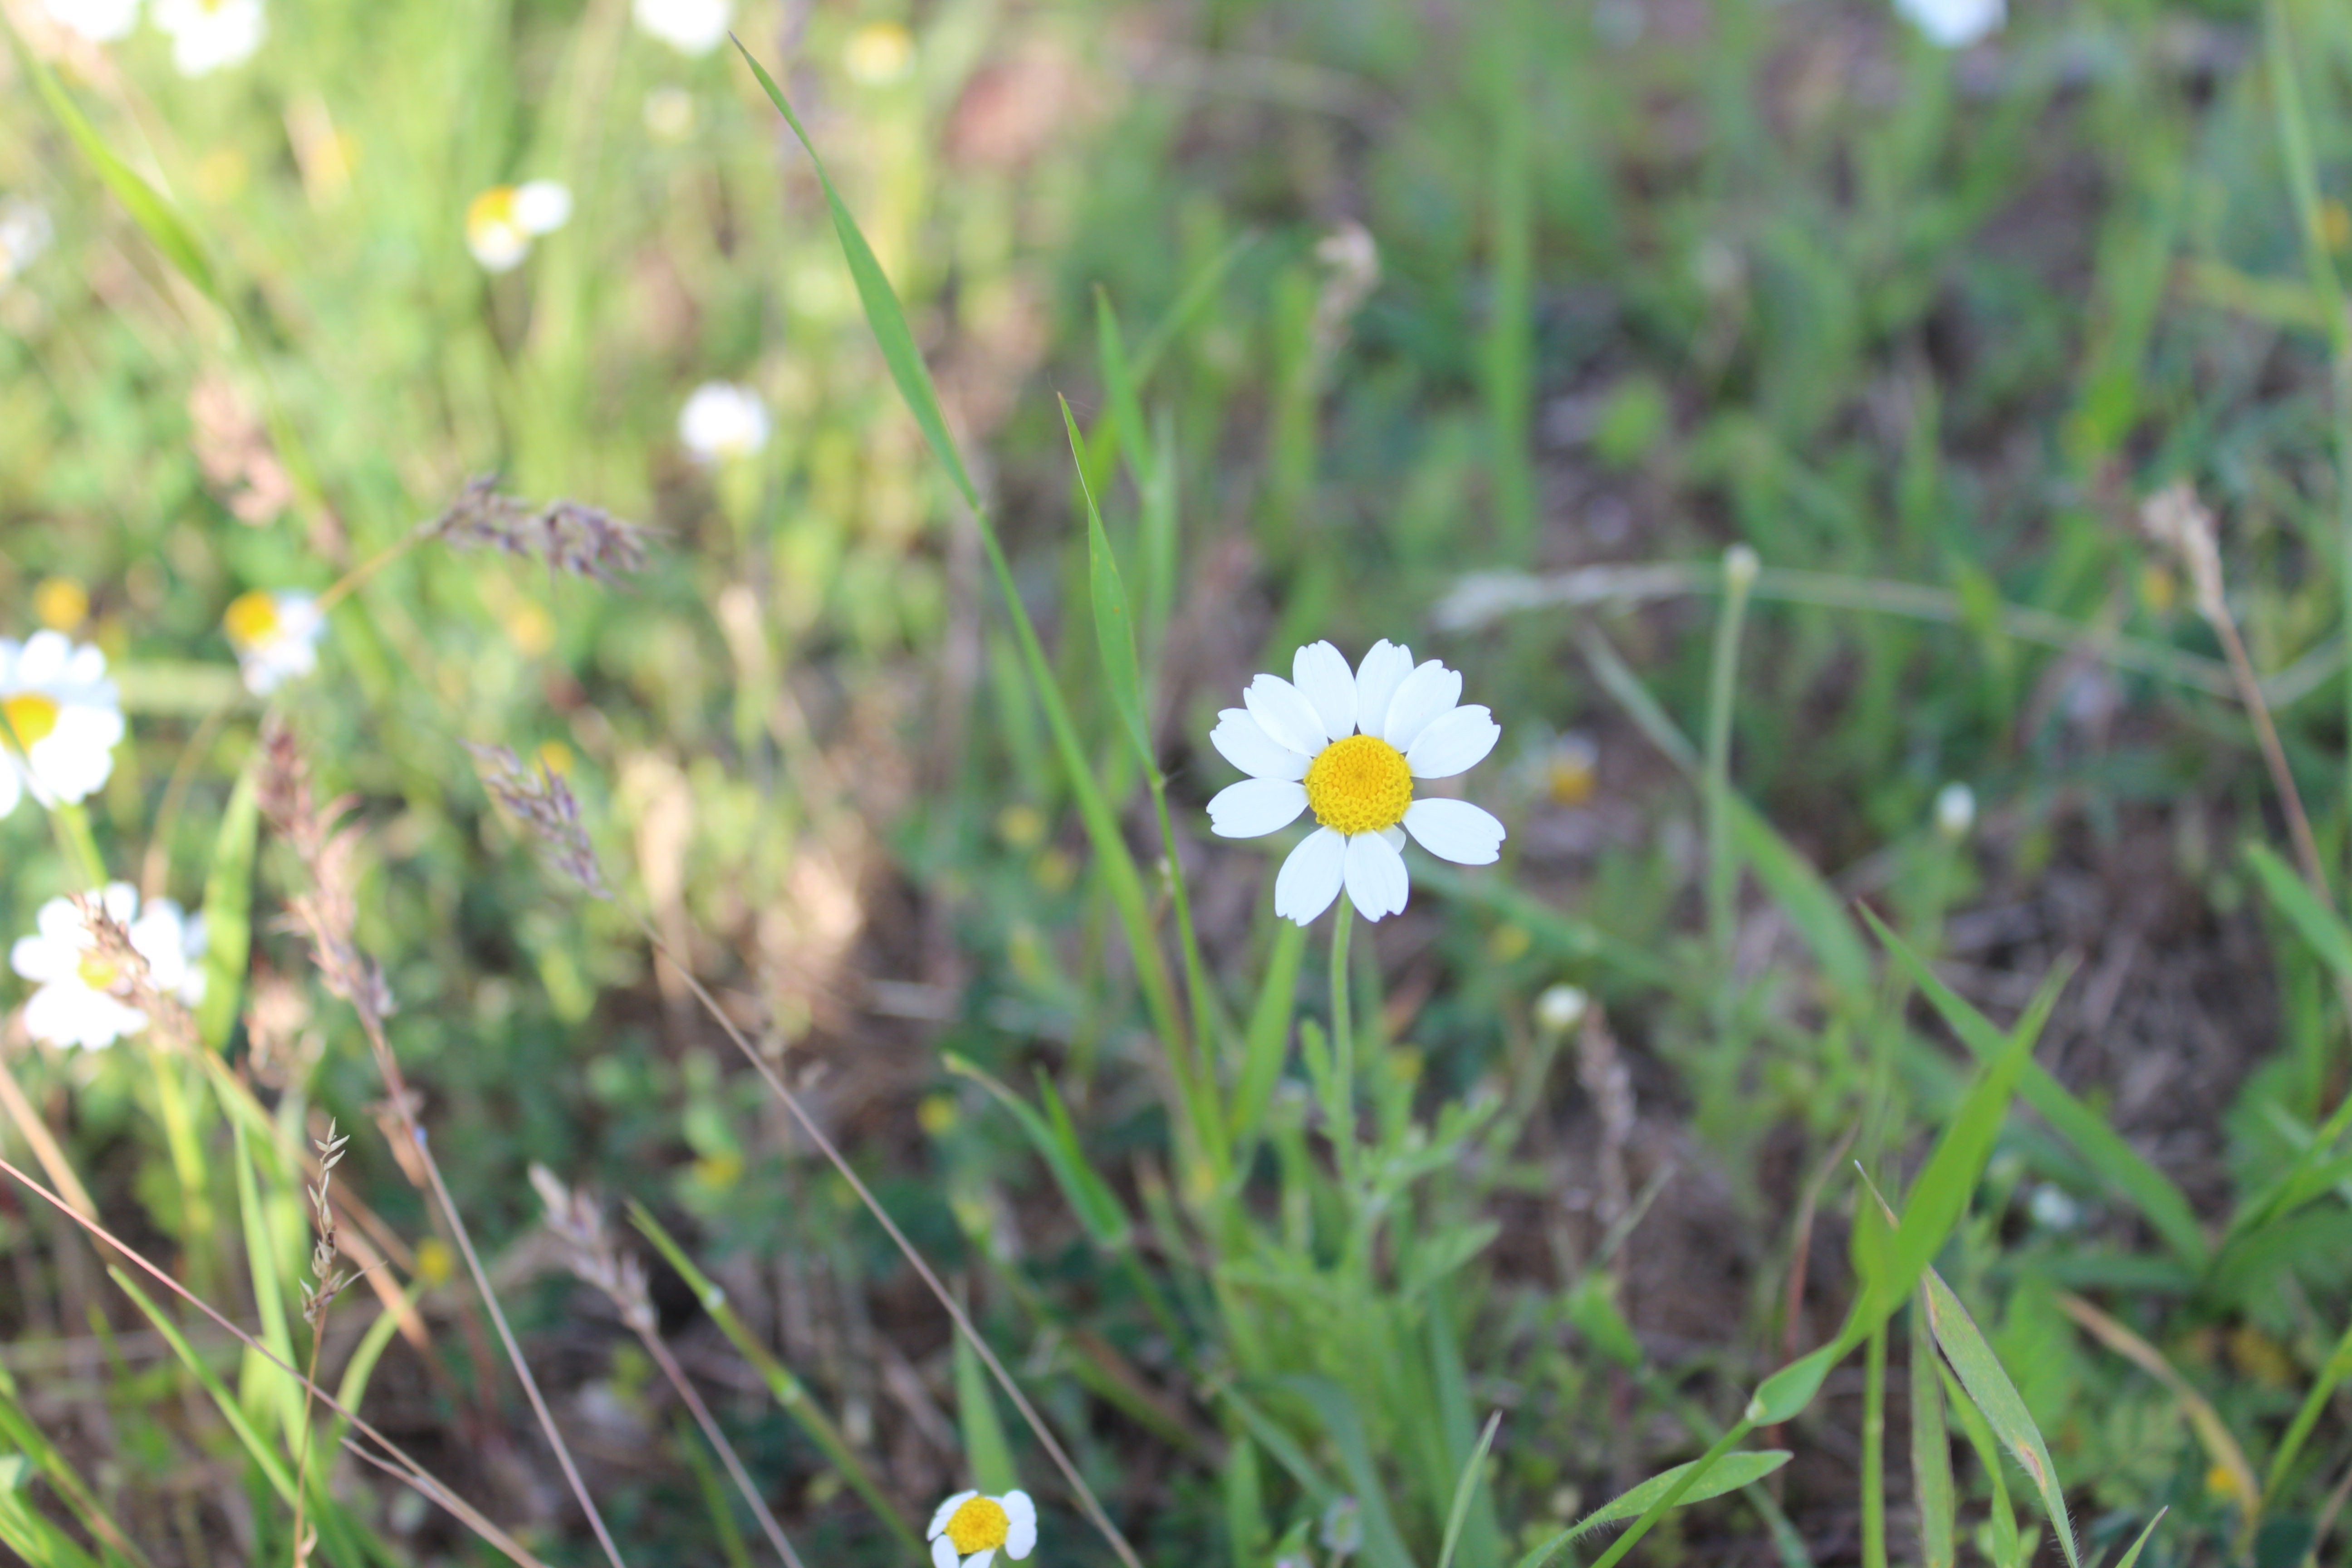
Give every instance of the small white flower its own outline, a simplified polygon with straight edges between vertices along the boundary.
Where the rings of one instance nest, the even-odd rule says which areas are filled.
[[[678,421],[679,440],[695,458],[707,463],[751,455],[765,446],[771,432],[770,414],[756,393],[737,384],[712,382],[698,387],[683,405]]]
[[[684,54],[695,57],[709,53],[727,38],[732,16],[734,0],[634,0],[633,14],[638,27]]]
[[[1976,803],[1972,789],[1964,783],[1954,782],[1947,784],[1937,793],[1934,806],[1934,818],[1937,833],[1948,841],[1956,842],[1967,837],[1973,825],[1976,813]]]
[[[1213,832],[1232,838],[1276,833],[1310,807],[1319,826],[1288,855],[1276,879],[1276,912],[1304,926],[1321,915],[1344,887],[1358,910],[1374,921],[1405,908],[1410,880],[1400,849],[1407,834],[1437,857],[1466,866],[1494,863],[1506,829],[1495,816],[1466,802],[1443,798],[1412,799],[1412,780],[1453,777],[1486,757],[1501,732],[1485,706],[1459,706],[1462,677],[1434,659],[1414,666],[1409,648],[1381,640],[1352,673],[1337,647],[1326,640],[1297,650],[1292,682],[1261,673],[1244,692],[1245,708],[1224,710],[1210,739],[1220,753],[1251,777],[1221,792],[1208,805]]]
[[[81,916],[70,899],[56,898],[46,902],[37,914],[37,932],[16,941],[9,954],[12,968],[37,986],[24,1013],[26,1030],[36,1038],[55,1044],[97,1049],[146,1027],[146,1015],[110,994],[119,976],[115,964],[99,955]],[[112,882],[100,893],[106,912],[128,927],[131,947],[146,961],[154,988],[191,1007],[202,1000],[205,974],[195,963],[205,948],[202,916],[185,916],[174,901],[159,898],[141,911],[138,893],[129,883]]]
[[[51,19],[92,42],[112,42],[128,36],[136,25],[140,0],[45,0],[45,8]]]
[[[43,630],[21,644],[0,637],[0,817],[12,811],[27,787],[41,805],[80,801],[105,783],[110,773],[112,751],[126,731],[114,683],[105,678],[106,659],[98,647],[74,644],[58,631]]]
[[[1036,1515],[1034,1504],[1025,1491],[1016,1489],[996,1497],[968,1489],[946,1500],[937,1508],[927,1531],[935,1568],[987,1568],[1000,1549],[1015,1561],[1027,1558],[1036,1544]]]
[[[515,267],[528,255],[534,238],[563,226],[572,214],[572,199],[568,188],[559,182],[540,179],[519,185],[500,185],[483,191],[469,203],[466,216],[466,243],[478,263],[491,272],[503,272]]]
[[[155,25],[172,37],[173,64],[184,76],[194,78],[244,62],[258,50],[267,28],[263,0],[156,0],[153,15]]]
[[[316,646],[326,626],[313,595],[299,591],[270,592],[257,590],[240,595],[228,605],[223,618],[224,630],[239,658],[241,673],[247,689],[257,696],[268,696],[287,679],[309,675],[317,668]]]
[[[33,261],[48,248],[55,233],[47,210],[34,202],[18,197],[0,201],[0,284],[7,283],[28,268]]]
[[[1895,0],[1895,6],[1934,43],[1953,49],[1969,47],[2004,25],[2006,18],[2006,0]]]
[[[1589,996],[1581,987],[1563,983],[1551,985],[1539,994],[1534,1006],[1537,1022],[1545,1029],[1555,1033],[1563,1034],[1579,1026],[1589,1010]]]

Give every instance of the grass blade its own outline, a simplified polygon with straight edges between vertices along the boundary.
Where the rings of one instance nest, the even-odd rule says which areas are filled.
[[[2042,1436],[2015,1386],[1958,1298],[1937,1272],[1929,1268],[1925,1276],[1929,1323],[1936,1340],[1967,1393],[2000,1442],[2014,1456],[2033,1484],[2071,1568],[2082,1568],[2062,1489]]]
[[[1259,1130],[1286,1059],[1296,1005],[1297,983],[1307,945],[1307,928],[1278,919],[1260,988],[1246,1026],[1243,1062],[1233,1097],[1230,1121],[1236,1157],[1250,1145]]]
[[[1489,1418],[1470,1459],[1464,1467],[1454,1494],[1444,1535],[1438,1568],[1451,1568],[1471,1500],[1483,1478],[1485,1462],[1501,1419],[1501,1411],[1496,1411]]]
[[[1825,976],[1849,1005],[1868,1001],[1875,977],[1871,958],[1843,902],[1817,870],[1745,800],[1733,794],[1726,801],[1735,847],[1818,960]]]
[[[1065,1113],[1050,1122],[1006,1086],[959,1053],[942,1052],[942,1062],[950,1071],[978,1083],[1013,1114],[1015,1121],[1054,1175],[1072,1210],[1096,1244],[1109,1252],[1124,1251],[1132,1237],[1129,1218],[1111,1189],[1085,1158]],[[1049,1096],[1052,1091],[1041,1078],[1041,1086]]]
[[[1111,549],[1086,470],[1085,447],[1066,399],[1060,399],[1060,408],[1085,502],[1087,527],[1089,589],[1104,679],[1114,707],[1149,776],[1157,778],[1159,772],[1145,715],[1132,614],[1116,558]]]
[[[2246,1455],[2215,1408],[2146,1340],[2081,1297],[2063,1291],[2057,1296],[2058,1306],[2096,1339],[2164,1384],[2188,1418],[2210,1461],[2227,1476],[2242,1510],[2241,1545],[2244,1546],[2261,1519],[2262,1497]]]
[[[2169,1510],[2168,1505],[2159,1509],[2131,1547],[2116,1563],[2116,1568],[2134,1568],[2148,1541]]]
[[[1706,1461],[1699,1460],[1675,1466],[1635,1486],[1521,1557],[1516,1568],[1541,1568],[1569,1544],[1598,1529],[1644,1513]],[[1784,1466],[1791,1457],[1789,1450],[1773,1449],[1727,1453],[1713,1464],[1674,1500],[1676,1507],[1710,1500],[1761,1480]]]
[[[959,1417],[971,1483],[982,1491],[1000,1495],[1019,1486],[1008,1440],[982,1366],[964,1336],[957,1335],[954,1342],[954,1372]]]
[[[1927,1310],[1924,1291],[1916,1294],[1910,1321],[1910,1382],[1911,1461],[1918,1518],[1921,1568],[1955,1568],[1955,1488],[1940,1377],[1927,1321]]]
[[[205,991],[194,1015],[199,1037],[205,1049],[216,1052],[225,1048],[236,1023],[246,979],[250,946],[251,897],[259,816],[257,764],[249,764],[238,777],[223,816],[206,878],[202,909],[206,946],[204,956]]]
[[[1327,1379],[1301,1374],[1283,1378],[1282,1384],[1299,1394],[1311,1405],[1339,1453],[1362,1518],[1366,1561],[1372,1568],[1416,1568],[1387,1504],[1386,1491],[1353,1399],[1343,1388]]]

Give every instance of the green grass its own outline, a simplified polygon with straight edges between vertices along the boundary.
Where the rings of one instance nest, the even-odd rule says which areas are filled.
[[[740,1],[738,51],[685,58],[633,27],[627,5],[278,6],[248,64],[191,81],[152,28],[59,58],[34,17],[0,66],[0,209],[37,203],[54,243],[0,271],[0,636],[45,615],[99,645],[131,721],[105,787],[79,808],[0,818],[0,935],[105,873],[203,908],[208,994],[98,1054],[31,1044],[11,1022],[0,1152],[163,1270],[92,1244],[63,1211],[12,1183],[0,1221],[0,1542],[29,1561],[761,1561],[770,1552],[739,1472],[807,1563],[903,1561],[940,1498],[1018,1484],[1038,1499],[1043,1560],[1438,1568],[1567,1563],[2252,1564],[2327,1562],[2352,1459],[2352,19],[2322,0],[2023,6],[1991,45],[1955,56],[1862,4],[1496,5],[1455,16],[1397,0],[910,9]],[[1229,768],[1204,742],[1252,673],[1328,636],[1359,657],[1376,637],[1438,656],[1505,727],[1496,754],[1463,782],[1511,827],[1502,862],[1440,869],[1410,850],[1412,902],[1377,927],[1341,913],[1302,935],[1271,912],[1274,858],[1206,831]],[[568,499],[647,525],[644,570],[604,584],[417,533],[483,473],[530,504]],[[2219,518],[2230,603],[2321,855],[2315,877],[2183,565],[2139,533],[2142,500],[2186,480]],[[286,1364],[307,1365],[309,1141],[340,1121],[342,1264],[367,1271],[326,1312],[318,1383],[456,1488],[446,1510],[339,1445],[360,1431]],[[238,685],[221,616],[247,590],[342,585],[320,667],[264,703]],[[572,219],[511,273],[467,254],[464,215],[501,183],[562,180]],[[323,879],[395,1009],[379,1021],[329,991],[289,912]],[[349,793],[347,862],[288,833],[263,742],[266,712],[297,736],[321,801]],[[753,388],[774,417],[759,452],[705,465],[683,450],[676,420],[706,381]],[[527,1173],[541,1163],[635,1226],[558,1245]],[[601,1546],[498,1343],[511,1322],[611,1546]],[[418,1090],[434,1173],[396,1148],[371,1029]],[[584,898],[527,822],[523,800],[594,858],[613,899]],[[555,771],[499,787],[466,744],[508,747]],[[1534,1005],[1569,982],[1594,999],[1569,1033]],[[714,1454],[668,1370],[692,1381],[728,1450]],[[1972,827],[1940,833],[1947,784],[1973,790]]]

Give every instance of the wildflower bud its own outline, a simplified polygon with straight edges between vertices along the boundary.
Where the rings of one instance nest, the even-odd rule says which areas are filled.
[[[1319,1521],[1318,1534],[1323,1545],[1337,1555],[1346,1556],[1359,1550],[1362,1543],[1362,1528],[1360,1504],[1354,1497],[1343,1496],[1334,1500],[1324,1511]]]
[[[1948,842],[1957,843],[1966,837],[1972,828],[1977,807],[1972,789],[1965,783],[1952,782],[1944,786],[1937,795],[1934,809],[1935,826],[1939,836]]]
[[[1735,592],[1744,593],[1753,585],[1760,569],[1760,561],[1756,552],[1746,543],[1733,545],[1724,555],[1723,568],[1727,585]]]
[[[1572,984],[1558,984],[1547,988],[1538,998],[1535,1006],[1535,1016],[1539,1026],[1549,1033],[1566,1034],[1581,1023],[1588,1010],[1589,999],[1585,990]]]

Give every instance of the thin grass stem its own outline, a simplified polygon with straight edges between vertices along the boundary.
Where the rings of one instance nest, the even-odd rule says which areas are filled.
[[[769,1541],[787,1568],[803,1568],[801,1561],[731,1445],[667,1346],[655,1331],[639,1327],[639,1338],[684,1403],[761,1525]]]
[[[1885,1453],[1886,1373],[1888,1328],[1883,1318],[1865,1341],[1865,1379],[1861,1479],[1862,1546],[1864,1568],[1887,1568]]]
[[[1353,909],[1351,899],[1343,891],[1339,900],[1330,949],[1330,993],[1336,1088],[1331,1112],[1335,1121],[1330,1132],[1336,1162],[1342,1174],[1352,1180],[1355,1152],[1354,1046],[1352,1033],[1349,963]]]

